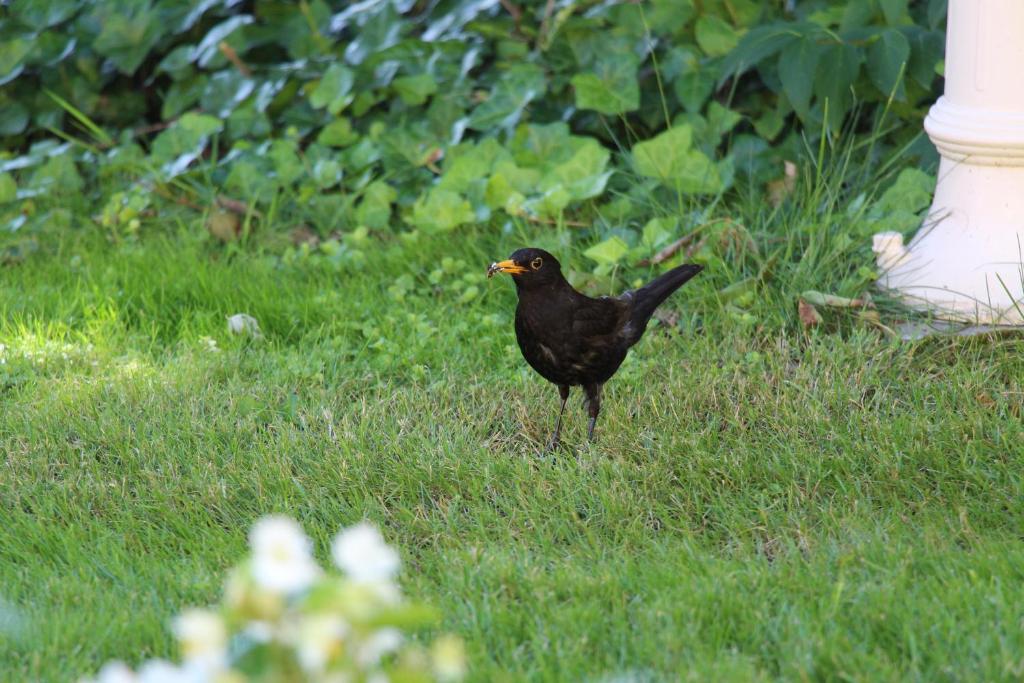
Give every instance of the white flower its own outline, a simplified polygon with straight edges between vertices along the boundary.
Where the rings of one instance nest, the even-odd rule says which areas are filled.
[[[379,532],[370,524],[363,522],[347,529],[338,534],[332,545],[332,555],[337,566],[358,581],[386,581],[393,578],[400,566],[400,559],[398,553],[385,543]]]
[[[311,542],[296,522],[285,517],[269,516],[257,521],[251,533],[250,539],[253,552],[253,578],[261,587],[275,592],[296,593],[308,588],[321,572],[311,555]]]
[[[386,627],[373,632],[370,637],[364,640],[356,653],[356,659],[360,666],[367,668],[377,665],[384,656],[398,649],[403,641],[403,634],[396,628]]]
[[[341,650],[342,642],[349,630],[348,624],[338,616],[327,614],[322,615],[314,615],[303,620],[298,630],[296,647],[299,663],[307,672],[318,673],[323,671],[328,661]]]
[[[227,634],[225,625],[220,616],[208,610],[198,609],[189,609],[174,620],[173,630],[181,645],[184,659],[211,673],[223,669],[226,663],[226,652]]]
[[[93,682],[94,683],[136,683],[137,679],[135,675],[129,667],[122,662],[114,660],[107,663],[101,668]]]
[[[201,679],[197,676],[177,667],[168,661],[157,659],[146,661],[140,667],[138,673],[138,683],[198,683]]]

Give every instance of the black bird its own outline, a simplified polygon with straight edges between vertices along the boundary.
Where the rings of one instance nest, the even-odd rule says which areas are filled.
[[[499,272],[510,274],[516,286],[518,298],[515,320],[516,337],[523,356],[533,369],[559,388],[561,407],[549,448],[554,448],[559,442],[562,415],[572,386],[581,386],[585,393],[589,416],[588,437],[591,441],[600,408],[602,386],[618,369],[630,348],[641,338],[654,311],[670,294],[702,270],[701,265],[683,264],[663,274],[644,286],[615,297],[590,298],[575,290],[562,275],[559,262],[548,252],[535,248],[523,248],[514,252],[509,259],[491,264],[487,271],[488,278]]]

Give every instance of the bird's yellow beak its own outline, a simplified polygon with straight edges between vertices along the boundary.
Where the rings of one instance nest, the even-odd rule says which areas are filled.
[[[514,275],[527,272],[526,268],[517,264],[511,260],[506,260],[493,263],[487,268],[487,277],[490,278],[496,273],[500,272]]]

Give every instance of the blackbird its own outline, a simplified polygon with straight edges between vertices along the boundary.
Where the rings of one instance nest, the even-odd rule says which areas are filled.
[[[518,298],[515,320],[515,331],[519,347],[528,364],[543,377],[558,386],[561,399],[561,407],[548,449],[556,447],[559,441],[562,416],[572,386],[581,386],[585,393],[589,417],[588,440],[592,440],[596,421],[600,410],[602,385],[617,371],[630,348],[641,338],[654,311],[670,294],[702,270],[700,265],[684,264],[666,272],[644,286],[615,297],[590,298],[575,290],[563,276],[557,259],[545,250],[534,248],[523,248],[514,252],[509,259],[491,264],[487,271],[488,278],[499,272],[510,274],[516,286]]]

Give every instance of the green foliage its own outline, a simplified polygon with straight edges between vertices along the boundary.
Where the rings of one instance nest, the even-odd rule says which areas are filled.
[[[862,234],[867,235],[887,230],[901,231],[908,234],[919,227],[926,218],[926,211],[930,206],[936,182],[936,178],[915,168],[907,168],[900,172],[895,181],[870,208],[866,214],[866,224],[861,230]]]
[[[712,193],[721,189],[721,180],[716,168],[709,158],[700,151],[692,149],[693,132],[691,127],[686,124],[674,127],[650,140],[637,144],[633,150],[633,157],[636,170],[640,175],[655,178],[664,184],[685,193]]]
[[[307,210],[317,232],[398,229],[445,232],[482,220],[571,221],[595,226],[586,237],[596,243],[618,236],[633,250],[643,243],[640,228],[686,198],[708,197],[778,180],[784,159],[797,160],[824,133],[832,142],[841,131],[885,130],[874,139],[875,160],[919,134],[923,106],[934,94],[942,57],[944,1],[910,3],[900,0],[810,0],[790,9],[749,0],[548,3],[463,0],[428,3],[388,0],[352,4],[342,0],[227,2],[25,0],[9,4],[0,38],[0,131],[5,149],[0,224],[26,220],[16,200],[75,187],[96,188],[103,174],[119,174],[125,184],[162,188],[161,196],[205,204],[224,191],[259,209]],[[909,125],[881,127],[883,111]],[[42,148],[57,133],[73,146]]]

